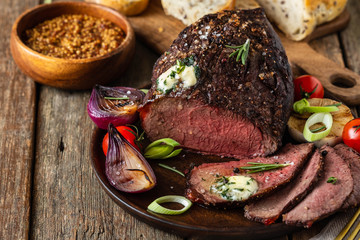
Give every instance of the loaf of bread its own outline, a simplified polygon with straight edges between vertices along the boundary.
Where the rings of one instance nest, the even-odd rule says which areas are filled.
[[[347,0],[257,0],[258,3],[264,8],[268,18],[282,31],[285,33],[288,38],[298,41],[303,39],[312,33],[316,26],[332,20],[342,13],[345,7]]]
[[[177,1],[171,0],[161,0],[162,6],[166,14],[174,17],[182,21],[186,26],[194,22],[203,16],[210,13],[214,13],[222,10],[229,9],[234,9],[235,4],[235,0],[201,0],[203,1],[195,0],[181,0]]]

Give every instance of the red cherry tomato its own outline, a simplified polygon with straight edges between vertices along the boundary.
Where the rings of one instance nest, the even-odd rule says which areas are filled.
[[[140,150],[136,143],[137,135],[135,131],[131,128],[126,126],[118,126],[116,128],[123,137],[133,146],[139,151],[141,151]],[[105,157],[107,154],[108,146],[108,142],[109,134],[107,133],[104,137],[103,139],[102,146]]]
[[[348,122],[345,126],[342,134],[343,142],[350,147],[354,149],[358,152],[360,153],[360,118],[356,118]]]
[[[297,101],[303,98],[323,98],[324,96],[324,89],[320,81],[316,78],[310,75],[304,75],[299,77],[294,80],[294,85],[295,101]]]

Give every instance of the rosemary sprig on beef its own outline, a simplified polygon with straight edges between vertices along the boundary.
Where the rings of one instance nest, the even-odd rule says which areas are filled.
[[[229,59],[230,58],[236,55],[236,60],[237,62],[240,61],[240,57],[243,65],[245,65],[247,57],[249,52],[250,44],[250,39],[247,39],[245,43],[244,44],[239,46],[236,46],[224,45],[229,48],[236,49],[229,55]]]

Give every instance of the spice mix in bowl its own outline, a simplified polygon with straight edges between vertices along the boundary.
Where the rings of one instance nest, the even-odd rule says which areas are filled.
[[[10,44],[13,58],[21,70],[37,82],[56,87],[75,90],[92,88],[96,84],[106,84],[120,75],[127,67],[134,53],[135,43],[134,32],[127,20],[123,15],[112,9],[101,5],[82,2],[60,2],[49,4],[41,5],[27,11],[20,16],[13,25]]]

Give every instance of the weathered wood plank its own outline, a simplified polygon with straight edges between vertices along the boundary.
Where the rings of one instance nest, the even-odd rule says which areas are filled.
[[[12,59],[9,46],[10,35],[12,24],[23,11],[35,4],[34,0],[18,1],[5,0],[0,2],[0,27],[1,31],[0,38],[0,104],[1,108],[0,119],[0,227],[0,239],[27,239],[29,230],[29,221],[31,186],[31,174],[33,158],[34,146],[33,138],[35,131],[34,127],[36,107],[36,88],[33,81],[21,73]]]
[[[351,20],[349,26],[344,30],[340,34],[341,39],[344,47],[345,56],[344,57],[347,64],[347,67],[360,74],[360,30],[359,26],[360,18],[360,2],[357,0],[349,0],[347,8],[351,16]],[[360,112],[360,106],[357,109],[358,116]]]
[[[34,174],[34,181],[32,221],[32,228],[31,237],[42,239],[178,239],[178,237],[153,228],[135,219],[114,203],[102,189],[96,179],[90,163],[90,141],[94,126],[86,112],[86,107],[91,91],[77,92],[64,91],[48,87],[42,85],[40,94],[39,105],[38,131],[36,145],[36,162]],[[124,85],[138,87],[142,86],[149,82],[152,67],[157,56],[139,43],[136,44],[136,55],[128,71],[113,85]]]

